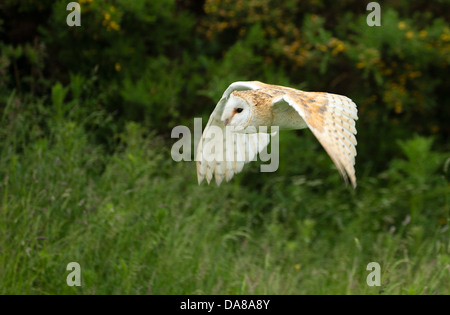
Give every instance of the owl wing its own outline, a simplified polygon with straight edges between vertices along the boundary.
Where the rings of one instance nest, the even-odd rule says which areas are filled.
[[[239,173],[243,168],[244,164],[256,159],[257,154],[263,150],[269,143],[271,134],[265,133],[232,133],[228,132],[220,118],[221,118],[226,102],[231,93],[235,91],[239,91],[259,89],[270,86],[264,83],[256,81],[247,81],[245,82],[234,82],[226,89],[211,115],[202,135],[197,148],[196,161],[198,182],[200,185],[205,177],[209,185],[214,174],[217,185],[220,185],[224,178],[228,181],[232,178],[235,173]],[[214,153],[210,154],[212,148],[214,148]]]
[[[286,103],[295,109],[324,148],[338,169],[344,180],[350,179],[353,187],[356,187],[355,166],[356,148],[357,142],[355,136],[357,132],[355,126],[355,122],[358,118],[356,104],[350,99],[344,96],[334,94],[318,92],[305,92],[293,89],[288,93],[273,100],[273,106],[281,106]]]

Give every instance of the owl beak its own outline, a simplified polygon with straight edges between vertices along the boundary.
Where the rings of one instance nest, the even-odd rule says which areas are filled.
[[[225,119],[224,124],[226,127],[228,125],[229,121],[229,119]]]

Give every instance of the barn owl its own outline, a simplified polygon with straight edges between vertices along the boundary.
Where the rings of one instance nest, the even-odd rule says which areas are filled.
[[[244,81],[233,83],[226,89],[211,115],[197,147],[197,175],[199,185],[205,178],[209,184],[214,174],[217,186],[225,179],[229,181],[235,173],[239,173],[247,162],[252,161],[270,142],[270,130],[266,133],[258,132],[258,127],[265,126],[278,126],[280,130],[309,128],[326,151],[336,166],[345,181],[349,178],[354,188],[356,187],[355,165],[356,149],[357,142],[355,137],[356,133],[355,122],[358,118],[356,105],[352,100],[344,96],[323,92],[305,92],[292,88],[264,83],[257,81]],[[223,141],[222,151],[218,153],[222,158],[212,157],[205,152],[205,148],[218,143],[216,141]],[[239,145],[236,140],[226,141],[231,135],[224,130],[228,127],[233,127],[233,132],[242,140]],[[239,146],[245,154],[243,159],[238,159],[236,153],[227,155],[227,150],[234,149],[239,152]],[[224,138],[212,137],[211,131],[219,129],[223,131]]]

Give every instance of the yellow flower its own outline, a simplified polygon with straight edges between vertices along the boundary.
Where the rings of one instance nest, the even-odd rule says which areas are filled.
[[[414,33],[412,31],[408,31],[405,35],[406,38],[409,39],[413,38],[414,37]]]
[[[117,72],[121,71],[121,67],[120,63],[115,63],[115,69]]]
[[[392,70],[391,68],[388,68],[384,70],[384,74],[387,75],[391,75],[393,71]]]
[[[337,55],[337,54],[345,49],[345,47],[343,43],[339,41],[334,49],[333,49],[332,53],[333,55]]]
[[[365,62],[363,61],[360,62],[356,64],[358,65],[356,65],[358,69],[364,68],[365,64]]]
[[[319,44],[318,47],[318,49],[324,52],[328,49],[327,48],[325,45]]]
[[[116,21],[111,21],[109,26],[113,29],[117,31],[120,29],[120,25],[115,22]]]
[[[444,34],[441,35],[441,39],[444,41],[450,41],[450,35],[444,33]]]
[[[105,13],[104,15],[104,19],[106,20],[110,20],[111,16],[109,13]]]
[[[297,270],[300,270],[301,269],[301,265],[299,264],[297,264],[293,267]]]
[[[421,74],[421,72],[419,71],[413,71],[409,73],[410,78],[413,79],[420,76]]]
[[[421,30],[419,33],[419,34],[421,38],[425,38],[427,35],[427,31],[425,30]]]
[[[395,103],[395,113],[400,114],[401,114],[403,110],[402,109],[402,102],[398,100]]]
[[[398,23],[398,27],[401,31],[402,30],[406,28],[406,24],[402,21]]]

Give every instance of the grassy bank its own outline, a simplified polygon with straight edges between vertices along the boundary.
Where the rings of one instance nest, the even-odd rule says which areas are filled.
[[[170,157],[171,141],[155,135],[138,123],[128,123],[123,130],[114,131],[106,114],[100,110],[79,116],[69,112],[61,114],[43,100],[18,102],[13,96],[1,114],[0,136],[0,294],[19,294],[280,294],[449,294],[450,278],[449,210],[448,155],[434,151],[431,139],[418,137],[398,144],[404,154],[403,158],[393,160],[390,167],[376,177],[360,174],[356,191],[344,185],[328,157],[308,131],[283,133],[280,140],[281,149],[280,170],[274,173],[259,173],[256,165],[246,166],[245,171],[221,187],[197,185],[194,162],[174,162]],[[66,285],[67,264],[74,261],[81,265],[82,287],[70,287]],[[368,262],[378,262],[381,267],[381,287],[371,287],[366,284]],[[101,128],[112,131],[108,136],[116,145],[107,147],[92,135]],[[308,148],[292,153],[292,146]]]

